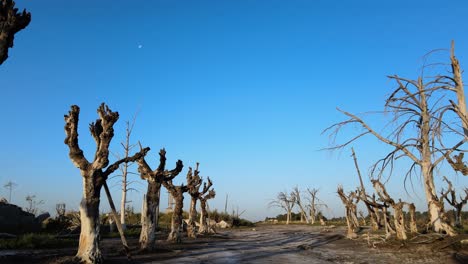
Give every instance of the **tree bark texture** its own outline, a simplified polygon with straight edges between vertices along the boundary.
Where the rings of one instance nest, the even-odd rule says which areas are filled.
[[[207,234],[212,233],[215,231],[210,227],[209,222],[207,207],[207,201],[210,199],[214,198],[216,194],[213,188],[212,190],[207,191],[207,193],[203,195],[200,195],[199,199],[200,201],[201,210],[200,219],[200,227],[198,233],[201,234]],[[206,183],[203,185],[205,185],[204,189],[208,190],[209,188],[210,187],[206,188]]]
[[[158,222],[159,214],[160,193],[161,185],[167,181],[170,181],[180,173],[183,167],[182,161],[178,160],[176,164],[176,168],[170,171],[165,170],[166,160],[166,153],[165,149],[161,149],[159,153],[160,159],[160,164],[156,170],[152,170],[144,158],[138,160],[138,169],[142,179],[146,180],[148,184],[147,191],[144,199],[141,217],[142,227],[139,241],[141,250],[147,250],[149,251],[154,250],[156,238],[155,234]]]
[[[187,236],[190,238],[196,238],[196,232],[197,234],[196,226],[196,222],[197,212],[196,208],[198,199],[199,199],[200,193],[199,189],[201,188],[202,180],[199,174],[198,166],[199,168],[199,163],[197,163],[194,172],[192,172],[192,168],[189,168],[187,175],[187,182],[188,192],[191,198],[189,212],[189,217],[187,225]]]
[[[174,209],[171,220],[171,230],[168,236],[168,241],[174,241],[177,243],[182,243],[183,221],[183,202],[184,198],[183,193],[188,191],[188,187],[183,185],[175,186],[169,181],[163,183],[165,187],[170,193],[173,197],[175,201]]]

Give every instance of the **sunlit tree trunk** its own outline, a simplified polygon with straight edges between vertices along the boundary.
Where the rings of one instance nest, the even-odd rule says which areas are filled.
[[[415,211],[415,207],[413,203],[409,203],[408,206],[409,214],[410,220],[409,218],[410,223],[409,224],[409,228],[411,233],[414,234],[418,233],[417,225],[416,222]]]
[[[187,182],[188,192],[191,198],[190,205],[189,213],[189,217],[187,225],[187,236],[190,238],[196,238],[197,231],[196,228],[196,224],[197,210],[196,208],[200,195],[204,195],[199,190],[203,181],[199,175],[199,164],[197,161],[196,167],[194,172],[192,174],[192,168],[189,168],[187,175]]]
[[[153,250],[155,245],[156,239],[156,230],[158,222],[159,214],[159,206],[160,190],[161,184],[157,182],[152,179],[148,179],[148,185],[147,192],[143,200],[143,206],[141,214],[141,223],[142,227],[139,240],[140,245],[140,249],[145,250]]]
[[[347,196],[344,192],[343,188],[340,185],[337,192],[346,210],[345,209],[346,214],[345,214],[347,225],[347,237],[351,239],[357,238],[357,233],[360,227],[359,224],[357,217],[357,209],[356,205],[359,200],[358,195],[357,197],[356,193],[352,192]]]
[[[171,220],[171,230],[168,236],[167,240],[171,241],[175,241],[177,243],[182,243],[183,213],[183,202],[184,198],[183,193],[188,191],[187,186],[182,185],[180,186],[175,186],[170,182],[165,182],[164,185],[168,190],[171,194],[175,201],[175,205]]]
[[[117,161],[108,167],[109,146],[114,134],[113,126],[118,119],[119,116],[117,112],[113,112],[103,103],[98,109],[99,118],[95,122],[90,124],[90,131],[97,145],[94,161],[91,163],[85,158],[83,152],[80,148],[78,142],[78,124],[80,108],[74,104],[65,118],[65,129],[66,137],[64,142],[69,148],[69,157],[76,167],[80,169],[81,174],[83,178],[83,197],[80,206],[81,230],[78,251],[76,256],[83,262],[88,263],[102,263],[102,256],[99,247],[99,231],[100,227],[99,214],[100,192],[102,187],[110,174],[117,170],[121,163],[132,162],[145,156],[149,148],[142,149],[134,155]]]
[[[83,197],[80,206],[80,210],[81,228],[78,251],[76,256],[86,263],[102,263],[102,256],[99,248],[100,234],[99,208],[100,200],[100,195],[101,185],[95,186],[93,182],[96,178],[100,178],[100,175],[91,172],[91,175],[85,175],[83,178]]]
[[[198,233],[203,234],[205,234],[212,233],[212,229],[209,225],[209,221],[207,207],[207,201],[210,199],[214,198],[216,194],[214,190],[212,188],[208,193],[203,196],[200,196],[201,215],[200,216],[200,227]]]
[[[165,170],[166,162],[166,152],[164,148],[159,151],[160,161],[158,168],[156,170],[152,170],[144,158],[138,160],[138,171],[140,172],[141,178],[146,180],[148,184],[147,192],[144,198],[141,216],[142,228],[139,241],[141,250],[147,250],[149,251],[154,250],[156,238],[156,230],[158,223],[159,215],[160,193],[161,185],[175,178],[181,171],[183,167],[182,161],[178,160],[176,164],[176,168],[170,171]]]
[[[195,198],[191,197],[190,207],[188,224],[187,227],[187,236],[190,238],[196,238],[196,222],[197,212],[196,207],[198,198]]]

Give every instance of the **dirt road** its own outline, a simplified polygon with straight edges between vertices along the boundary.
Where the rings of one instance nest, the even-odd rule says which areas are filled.
[[[261,226],[251,229],[225,231],[210,238],[202,238],[194,240],[185,240],[183,244],[177,245],[171,244],[160,240],[160,252],[143,255],[137,255],[133,257],[135,263],[165,263],[169,264],[180,263],[256,263],[260,264],[269,263],[358,263],[442,263],[446,264],[453,263],[460,263],[453,258],[453,252],[448,251],[436,252],[427,246],[408,246],[380,248],[369,246],[365,240],[354,241],[343,238],[344,229],[340,227],[328,232],[322,232],[321,228],[301,225],[273,225],[269,226]],[[116,263],[124,263],[125,259],[121,257],[110,257],[109,260]]]
[[[261,225],[251,229],[234,229],[220,230],[216,235],[191,239],[185,238],[180,245],[165,241],[166,234],[160,234],[156,251],[149,253],[138,253],[138,238],[129,239],[129,243],[132,250],[132,261],[128,262],[122,251],[120,239],[105,239],[100,243],[105,263],[163,263],[169,264],[190,263],[254,263],[258,264],[273,263],[335,263],[350,264],[381,263],[386,264],[421,263],[442,263],[446,264],[457,263],[468,263],[467,259],[456,261],[455,256],[455,250],[447,246],[442,250],[435,250],[437,243],[447,243],[444,241],[433,243],[415,243],[410,241],[405,244],[394,243],[370,243],[364,239],[351,240],[344,238],[344,227],[330,228],[324,232],[323,228],[303,225]],[[0,259],[0,263],[69,263],[77,249],[20,251],[16,251],[15,256],[7,257],[5,253]]]

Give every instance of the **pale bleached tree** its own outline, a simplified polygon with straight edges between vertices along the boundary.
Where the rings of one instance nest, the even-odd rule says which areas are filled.
[[[213,184],[209,177],[208,182],[204,182],[202,191],[201,192],[199,196],[201,213],[200,211],[200,227],[198,231],[199,234],[207,234],[212,233],[215,231],[211,228],[210,224],[210,221],[207,208],[208,206],[208,200],[215,198],[216,194],[214,189],[212,188],[211,188]]]
[[[189,217],[187,225],[187,236],[190,238],[196,238],[196,224],[197,212],[196,208],[197,206],[197,202],[200,196],[200,188],[202,184],[202,180],[199,174],[199,164],[197,161],[195,170],[192,173],[192,168],[189,168],[187,175],[187,182],[188,192],[191,198],[189,213]]]
[[[318,195],[319,189],[315,188],[307,188],[308,198],[308,206],[307,206],[309,210],[310,223],[313,224],[317,221],[317,217],[320,211],[318,208],[323,207],[327,208],[327,205],[322,201],[318,198]]]
[[[303,202],[301,195],[301,192],[297,186],[295,188],[294,186],[291,196],[295,197],[293,198],[296,204],[299,208],[300,213],[301,217],[301,222],[305,222],[304,221],[308,224],[310,222],[306,212],[306,206]]]
[[[421,74],[416,80],[404,78],[396,75],[388,77],[396,83],[396,87],[385,102],[385,111],[391,118],[383,129],[377,129],[357,115],[338,109],[342,113],[349,119],[329,127],[325,131],[330,132],[333,139],[345,127],[354,124],[361,128],[361,132],[340,144],[332,143],[331,149],[339,149],[347,146],[358,139],[368,134],[391,147],[391,151],[373,165],[371,173],[375,178],[393,175],[394,161],[401,157],[408,158],[411,163],[405,175],[405,180],[416,174],[420,175],[425,194],[431,228],[437,232],[444,232],[452,236],[456,234],[455,230],[447,222],[443,206],[440,202],[434,180],[434,173],[444,160],[449,159],[449,163],[456,169],[465,165],[450,160],[450,155],[457,151],[468,139],[466,131],[468,126],[466,115],[463,87],[459,65],[453,65],[456,61],[452,51],[451,57],[452,67],[452,76],[434,75],[426,76],[425,71],[428,67],[424,66]],[[454,118],[459,118],[458,125],[453,123]],[[455,112],[456,116],[448,114]],[[458,138],[455,143],[449,144]]]
[[[345,207],[345,216],[347,223],[347,237],[351,239],[357,238],[357,232],[359,231],[360,227],[357,215],[357,204],[360,198],[358,192],[350,192],[349,194],[345,194],[343,187],[340,185],[337,189],[337,193]]]
[[[121,176],[121,193],[122,193],[121,197],[120,210],[120,220],[122,225],[122,229],[125,230],[126,228],[126,217],[127,195],[127,191],[136,190],[129,186],[134,182],[129,180],[129,175],[133,173],[129,170],[132,163],[125,162],[120,166]],[[132,119],[132,121],[127,121],[126,124],[125,141],[120,143],[123,149],[124,158],[128,158],[131,151],[136,145],[130,143],[130,140],[132,133],[136,120],[136,114]]]
[[[286,211],[286,224],[289,224],[291,220],[291,216],[293,208],[296,203],[295,196],[291,193],[290,195],[286,192],[279,192],[277,195],[276,199],[272,200],[269,204],[269,207],[277,207],[281,208]]]
[[[138,159],[138,169],[141,175],[141,178],[147,181],[148,185],[146,194],[143,200],[143,205],[141,215],[141,220],[142,228],[139,241],[141,250],[153,250],[155,246],[156,236],[156,232],[159,216],[160,190],[163,183],[171,180],[177,176],[181,171],[183,167],[183,162],[179,159],[176,163],[176,168],[169,171],[165,169],[166,163],[166,152],[164,148],[159,151],[160,161],[158,168],[153,171],[144,158]]]
[[[73,163],[80,171],[83,181],[83,197],[80,206],[81,230],[78,251],[76,256],[83,262],[88,263],[100,263],[102,260],[102,256],[99,246],[99,235],[100,225],[99,216],[100,194],[103,185],[108,192],[106,181],[110,175],[119,168],[120,164],[127,162],[133,162],[145,156],[149,148],[142,149],[137,153],[130,157],[118,160],[109,166],[109,146],[114,135],[114,131],[113,127],[119,118],[119,114],[110,110],[103,102],[97,110],[99,118],[89,126],[90,132],[96,143],[96,149],[93,162],[91,162],[86,159],[78,143],[78,125],[80,109],[77,105],[72,105],[68,115],[64,115],[65,123],[65,131],[66,137],[64,143],[69,147],[69,157]]]

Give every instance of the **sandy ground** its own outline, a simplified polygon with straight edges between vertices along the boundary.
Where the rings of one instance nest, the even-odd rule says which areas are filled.
[[[322,228],[302,225],[269,225],[256,227],[252,229],[237,229],[221,231],[217,234],[209,237],[201,237],[197,239],[185,239],[182,244],[175,244],[162,240],[158,240],[158,250],[153,253],[140,254],[136,252],[138,240],[134,239],[129,240],[133,253],[131,263],[262,263],[341,263],[345,264],[360,263],[442,263],[446,264],[455,263],[468,263],[467,259],[463,260],[456,260],[456,250],[451,247],[439,249],[442,242],[427,244],[418,244],[408,243],[404,245],[396,243],[388,244],[369,245],[365,239],[353,240],[345,239],[343,235],[345,231],[343,227],[334,228],[324,233]],[[74,249],[66,249],[61,252],[55,251],[47,251],[37,252],[29,256],[2,259],[0,251],[0,262],[5,263],[55,263],[63,261],[65,256],[70,256],[74,254]],[[121,251],[120,241],[116,239],[102,240],[102,250],[105,257],[105,263],[129,263]]]

